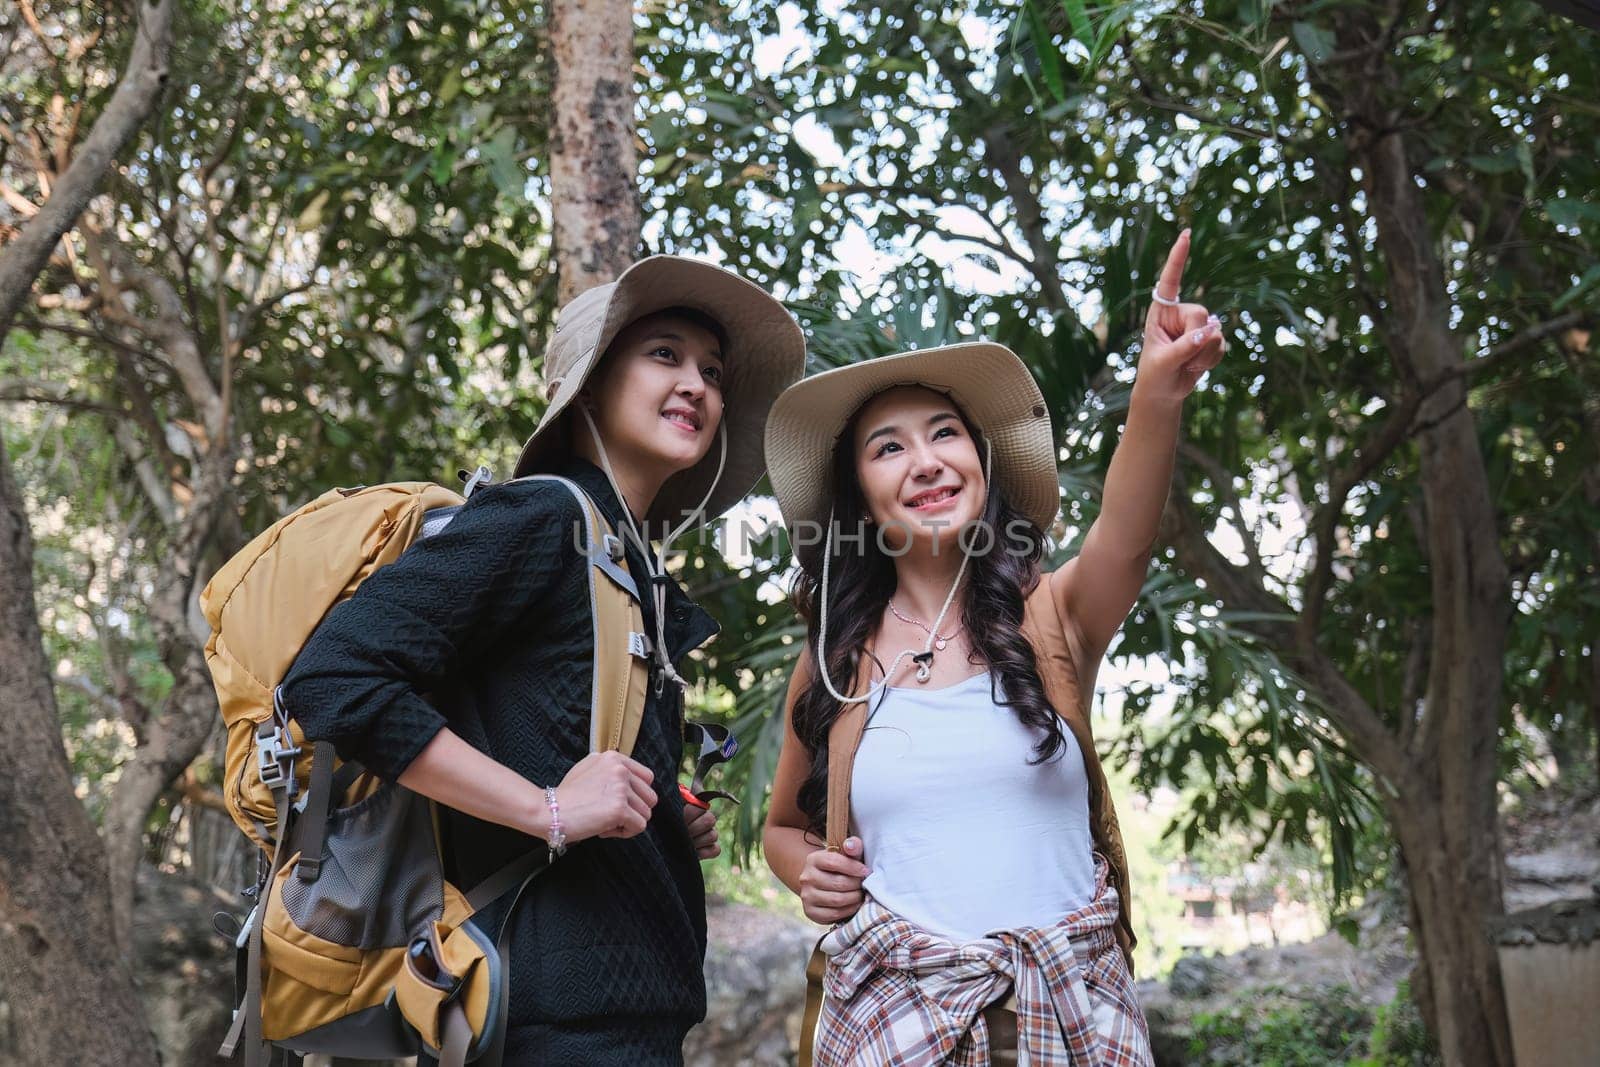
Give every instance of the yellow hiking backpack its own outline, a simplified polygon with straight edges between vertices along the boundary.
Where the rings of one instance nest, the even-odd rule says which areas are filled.
[[[201,594],[200,605],[213,631],[205,650],[227,732],[224,797],[229,814],[261,851],[252,909],[243,921],[219,914],[218,929],[236,943],[241,998],[220,1055],[231,1056],[243,1040],[247,1065],[268,1063],[273,1049],[368,1058],[405,1057],[426,1050],[445,1066],[498,1063],[510,994],[505,947],[468,920],[485,905],[515,890],[513,906],[548,858],[536,849],[465,893],[445,880],[434,803],[336,757],[330,743],[310,745],[278,696],[278,685],[324,614],[418,539],[444,529],[466,498],[433,483],[411,482],[330,491],[275,523],[223,566]],[[548,477],[574,493],[584,516],[594,640],[591,751],[632,751],[644,709],[651,647],[621,542],[587,494],[570,480]],[[466,496],[490,479],[482,467],[467,481]]]

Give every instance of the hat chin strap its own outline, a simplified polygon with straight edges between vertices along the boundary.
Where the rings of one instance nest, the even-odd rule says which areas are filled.
[[[902,649],[887,668],[882,681],[869,687],[865,694],[857,697],[846,696],[835,687],[827,667],[826,645],[828,618],[831,548],[833,542],[834,514],[831,506],[823,562],[817,658],[818,673],[828,693],[843,706],[869,701],[885,689],[895,674],[902,660],[909,655],[918,660],[931,659],[935,638],[959,590],[971,556],[970,546],[962,546],[962,560],[956,576],[939,612],[929,629],[928,636],[921,652],[917,653],[910,648]],[[985,438],[985,487],[992,485],[992,446]]]
[[[665,637],[666,557],[672,543],[700,520],[722,476],[727,454],[726,421],[718,420],[719,458],[716,473],[704,497],[682,523],[665,534],[659,550],[653,556],[649,545],[636,525],[625,497],[616,480],[600,433],[589,410],[581,403],[576,405],[590,432],[603,471],[621,506],[625,537],[630,537],[645,559],[655,611],[656,639],[653,652],[654,658],[664,677],[685,688],[690,684],[676,670],[667,654]]]

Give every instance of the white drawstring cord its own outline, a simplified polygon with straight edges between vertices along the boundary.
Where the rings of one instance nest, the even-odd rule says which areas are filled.
[[[589,411],[581,403],[577,406],[588,427],[595,444],[601,467],[620,504],[624,522],[624,536],[630,535],[643,556],[649,573],[656,626],[655,658],[664,675],[685,689],[689,683],[674,668],[666,651],[665,632],[665,583],[656,579],[666,575],[665,559],[672,543],[699,520],[716,488],[724,469],[727,451],[726,421],[719,421],[718,436],[720,449],[717,470],[709,488],[699,504],[680,525],[668,531],[663,540],[659,552],[652,558],[650,547],[636,526],[626,499],[617,483],[601,436]]]
[[[834,511],[830,508],[823,563],[817,658],[818,672],[828,693],[845,706],[871,700],[887,686],[906,655],[931,657],[935,637],[959,589],[971,556],[970,546],[962,545],[963,558],[953,583],[938,614],[929,629],[929,634],[921,654],[907,647],[897,654],[885,672],[883,680],[875,685],[870,685],[866,694],[858,697],[849,697],[839,692],[832,681],[828,671],[825,647],[827,634],[828,596]],[[985,476],[986,493],[991,480],[992,447],[986,439]],[[919,664],[919,680],[926,680],[926,664]]]

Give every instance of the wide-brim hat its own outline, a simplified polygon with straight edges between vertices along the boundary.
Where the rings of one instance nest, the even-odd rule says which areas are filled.
[[[726,334],[721,385],[727,456],[720,480],[716,478],[720,448],[715,444],[698,464],[667,479],[644,519],[653,527],[678,525],[701,501],[717,480],[703,516],[709,522],[745,496],[758,482],[764,470],[761,445],[765,420],[776,398],[804,372],[805,344],[801,328],[784,306],[762,288],[712,264],[677,256],[656,255],[633,264],[613,282],[584,291],[561,309],[543,361],[550,403],[522,451],[514,472],[517,477],[554,469],[569,452],[565,435],[554,429],[598,365],[615,336],[638,318],[673,307],[691,308],[714,319]]]
[[[836,488],[832,484],[834,449],[851,418],[870,398],[890,388],[907,385],[925,387],[947,395],[986,438],[992,450],[992,477],[1009,504],[1043,530],[1053,523],[1060,504],[1054,435],[1050,417],[1037,383],[1019,357],[999,343],[974,342],[894,354],[818,373],[789,387],[772,408],[766,428],[766,457],[769,476],[785,521],[793,534],[799,522],[813,523],[818,531],[828,522]]]

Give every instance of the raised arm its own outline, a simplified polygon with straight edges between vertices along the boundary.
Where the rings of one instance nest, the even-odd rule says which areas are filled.
[[[1181,281],[1190,246],[1190,234],[1186,228],[1170,250],[1147,319],[1141,356],[1123,434],[1105,479],[1101,513],[1086,535],[1080,554],[1053,577],[1062,611],[1080,645],[1081,662],[1097,663],[1128,614],[1144,582],[1171,481],[1183,404],[1201,377],[1221,360],[1224,345],[1219,321],[1202,305],[1179,302]]]

